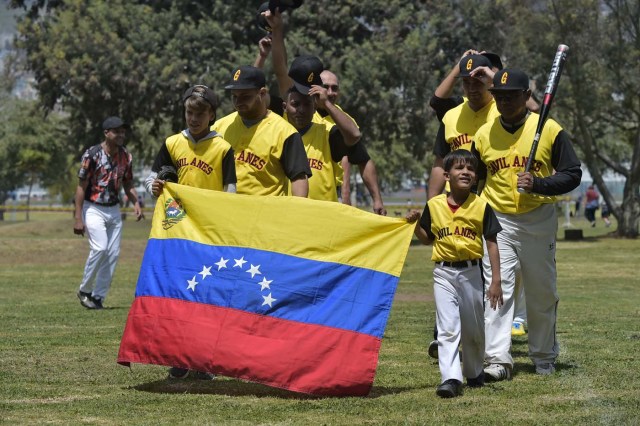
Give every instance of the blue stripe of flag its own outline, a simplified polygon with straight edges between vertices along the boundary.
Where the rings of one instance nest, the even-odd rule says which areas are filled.
[[[277,318],[327,326],[363,333],[382,338],[392,301],[398,281],[397,277],[381,272],[330,262],[316,261],[288,255],[248,248],[206,245],[188,240],[174,239],[150,239],[146,249],[136,290],[136,296],[149,296],[166,297],[236,309]]]

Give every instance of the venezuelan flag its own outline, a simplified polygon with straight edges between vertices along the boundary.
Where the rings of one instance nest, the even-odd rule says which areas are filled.
[[[188,368],[247,380],[294,391],[318,395],[367,395],[373,385],[381,341],[414,226],[401,219],[381,217],[342,204],[290,197],[259,197],[210,191],[168,183],[155,208],[151,233],[141,267],[134,300],[127,321],[118,356],[119,364],[142,363]]]

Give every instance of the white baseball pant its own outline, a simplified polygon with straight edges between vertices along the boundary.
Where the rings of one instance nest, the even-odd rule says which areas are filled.
[[[463,376],[469,378],[475,378],[483,372],[484,334],[483,284],[479,265],[458,268],[436,265],[434,269],[434,295],[436,307],[436,322],[438,330],[438,360],[443,382],[449,379],[463,380]],[[462,353],[462,368],[460,364],[459,346],[461,342],[464,349]]]
[[[556,338],[556,327],[558,298],[556,284],[557,277],[555,259],[557,223],[557,217],[554,204],[544,204],[530,212],[522,214],[505,214],[495,211],[496,215],[503,229],[496,237],[500,254],[500,265],[504,305],[498,310],[491,309],[489,305],[485,306],[485,359],[489,364],[498,363],[513,367],[513,360],[510,353],[512,324],[514,317],[514,294],[517,272],[519,267],[525,295],[528,327],[529,356],[535,365],[555,362],[559,352],[559,348]],[[485,248],[483,267],[487,289],[491,281],[491,272],[488,254]]]
[[[93,294],[91,296],[104,299],[109,291],[120,251],[120,243],[122,232],[122,221],[119,206],[104,206],[85,201],[83,205],[83,216],[89,242],[90,250],[84,269],[84,274],[80,286],[80,291]]]

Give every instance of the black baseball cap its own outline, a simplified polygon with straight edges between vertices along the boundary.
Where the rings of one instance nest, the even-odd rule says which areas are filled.
[[[212,107],[214,111],[218,108],[219,104],[219,100],[217,96],[211,89],[204,85],[196,85],[187,89],[184,93],[182,99],[183,104],[188,98],[192,96],[196,96],[202,98],[208,102]],[[196,91],[199,87],[201,90]]]
[[[499,69],[497,70],[502,70],[504,67],[500,57],[498,54],[491,52],[484,52],[480,54],[491,61],[492,67]]]
[[[476,54],[471,54],[462,58],[459,63],[459,71],[460,69],[459,77],[470,77],[470,72],[479,67],[483,66],[492,67],[491,61],[486,57],[482,55]]]
[[[288,9],[295,9],[301,6],[304,0],[269,0],[268,7],[272,13],[275,13],[277,7],[281,12],[282,12]]]
[[[320,75],[324,69],[323,64],[318,57],[306,55],[302,55],[295,58],[290,67],[288,75],[293,80],[296,90],[301,93],[307,95],[312,85],[317,85],[321,86],[323,84]]]
[[[510,69],[509,68],[497,71],[493,79],[493,87],[489,89],[491,92],[500,91],[525,91],[529,89],[529,79],[526,73],[518,69]]]
[[[102,126],[103,130],[108,130],[123,127],[128,127],[127,123],[126,123],[120,118],[116,116],[112,116],[107,118],[103,121]]]
[[[269,9],[269,2],[264,2],[258,7],[256,18],[258,27],[268,33],[272,33],[272,29],[269,24],[265,17],[261,14]]]
[[[233,71],[231,80],[226,84],[225,89],[230,90],[255,89],[259,89],[266,86],[266,81],[264,72],[262,70],[252,66],[245,65],[237,68]]]

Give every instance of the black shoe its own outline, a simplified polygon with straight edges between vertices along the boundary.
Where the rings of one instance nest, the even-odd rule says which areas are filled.
[[[431,358],[438,359],[438,341],[436,340],[432,340],[434,341],[431,341],[428,347],[428,354]]]
[[[88,309],[96,309],[96,306],[94,302],[91,297],[91,294],[86,292],[78,291],[77,294],[78,299],[79,299],[82,306]]]
[[[443,398],[451,398],[463,395],[462,384],[460,381],[453,379],[449,379],[444,382],[437,387],[436,392],[437,395]]]
[[[103,298],[91,296],[91,299],[94,304],[96,310],[97,309],[103,309]]]
[[[215,379],[215,375],[211,373],[205,372],[195,371],[191,371],[191,377],[197,380],[201,380],[210,381]]]
[[[180,368],[176,367],[171,367],[169,370],[169,378],[174,379],[183,379],[187,377],[189,373],[189,369]]]
[[[467,386],[473,388],[480,387],[484,386],[485,382],[484,376],[484,372],[482,372],[475,378],[467,378]]]

